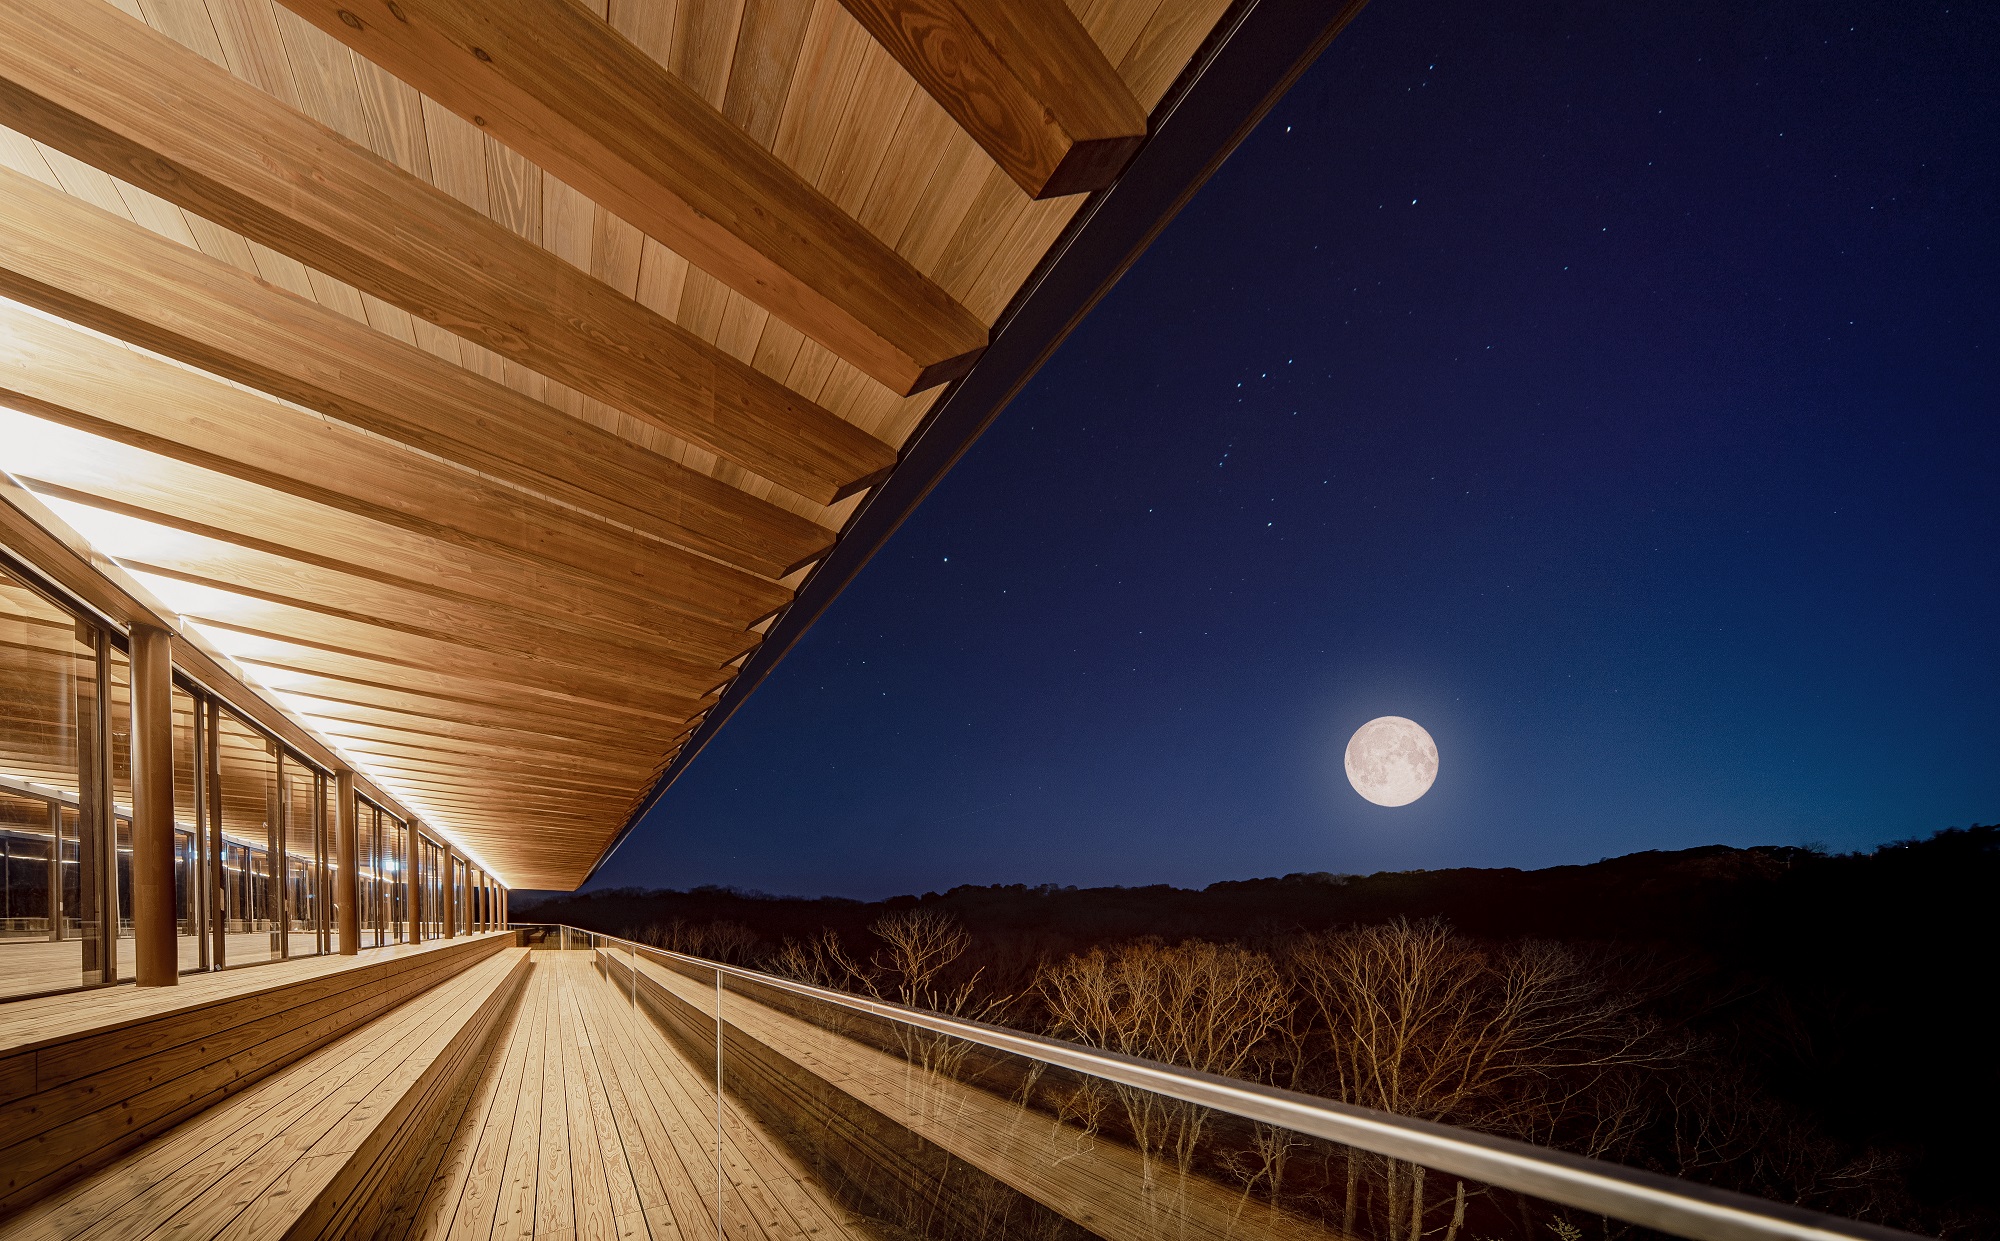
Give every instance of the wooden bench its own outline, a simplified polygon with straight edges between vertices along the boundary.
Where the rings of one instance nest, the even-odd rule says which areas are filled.
[[[373,950],[358,957],[321,957],[190,977],[172,989],[123,987],[0,1005],[0,1219],[46,1197],[68,1181],[111,1163],[124,1153],[510,946],[512,935],[496,934]]]
[[[528,972],[528,952],[498,940],[482,958],[391,1011],[139,1147],[117,1163],[50,1196],[0,1226],[0,1237],[101,1239],[163,1235],[186,1238],[346,1237],[368,1235],[395,1203],[413,1154],[430,1143],[452,1100],[484,1064],[489,1036],[500,1027]]]

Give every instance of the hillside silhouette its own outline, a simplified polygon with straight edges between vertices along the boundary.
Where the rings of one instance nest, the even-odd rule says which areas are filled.
[[[1992,1119],[2000,1109],[2000,1069],[1993,1054],[1992,992],[2000,973],[2000,827],[1977,826],[1837,856],[1809,847],[1712,847],[1635,853],[1590,864],[1532,870],[1467,868],[1354,875],[1312,873],[1219,882],[1198,890],[1169,887],[972,886],[878,901],[774,896],[709,886],[681,892],[628,889],[514,899],[516,920],[560,922],[629,937],[658,939],[664,927],[726,928],[709,953],[756,965],[786,940],[805,941],[827,929],[865,953],[869,928],[887,913],[930,908],[952,916],[972,937],[963,967],[994,995],[1028,995],[1040,965],[1095,948],[1146,938],[1266,945],[1299,933],[1437,917],[1468,937],[1496,943],[1540,939],[1608,946],[1654,961],[1677,981],[1659,1007],[1666,1019],[1728,1044],[1768,1090],[1848,1149],[1892,1152],[1927,1231],[1991,1236],[2000,1201],[1992,1170],[2000,1161]]]

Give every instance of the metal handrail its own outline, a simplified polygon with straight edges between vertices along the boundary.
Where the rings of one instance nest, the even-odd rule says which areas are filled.
[[[1457,1127],[1423,1121],[1285,1090],[863,997],[577,928],[577,933],[757,984],[1164,1096],[1251,1121],[1264,1123],[1696,1241],[1914,1241],[1914,1234]],[[550,927],[562,924],[509,924]]]

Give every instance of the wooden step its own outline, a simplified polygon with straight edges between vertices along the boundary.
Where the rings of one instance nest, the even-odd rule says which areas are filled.
[[[179,1239],[365,1236],[392,1205],[404,1160],[428,1142],[456,1090],[482,1066],[487,1040],[518,995],[529,966],[526,949],[504,947],[379,1018],[143,1145],[118,1162],[28,1208],[0,1227],[0,1238],[89,1238],[93,1241],[171,1235]]]

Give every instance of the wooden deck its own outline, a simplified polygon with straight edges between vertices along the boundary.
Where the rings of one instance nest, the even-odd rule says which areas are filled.
[[[81,986],[82,944],[78,939],[55,941],[22,938],[0,941],[0,998],[12,995],[33,995]],[[229,933],[224,951],[231,967],[264,963],[277,959],[272,949],[272,936],[269,932]],[[182,935],[176,940],[179,965],[185,975],[198,972],[200,944],[194,936]],[[315,954],[316,936],[310,932],[290,932],[292,960]],[[128,937],[119,940],[118,974],[122,980],[134,977],[133,941]]]
[[[486,958],[379,1019],[139,1148],[120,1162],[41,1201],[0,1227],[0,1236],[60,1241],[167,1236],[182,1238],[367,1235],[391,1199],[409,1148],[436,1125],[452,1086],[464,1075],[527,969],[526,950],[507,949]]]
[[[417,1169],[431,1178],[401,1236],[463,1238],[641,1238],[682,1241],[715,1236],[717,1111],[714,1083],[697,1070],[619,988],[596,972],[590,952],[533,952],[533,969],[511,1024],[499,1031],[486,1072],[468,1091],[456,1123]],[[727,1102],[723,1109],[723,1236],[738,1241],[866,1236],[761,1125]]]

